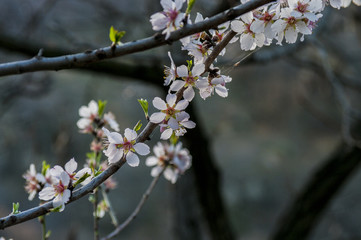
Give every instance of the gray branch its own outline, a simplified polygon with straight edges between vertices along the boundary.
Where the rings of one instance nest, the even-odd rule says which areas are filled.
[[[187,25],[183,28],[173,32],[166,41],[165,36],[158,33],[151,37],[146,38],[126,43],[120,46],[110,47],[106,47],[75,54],[46,58],[48,57],[36,56],[28,60],[26,60],[0,64],[0,76],[19,74],[28,72],[32,72],[48,70],[59,70],[84,67],[89,64],[103,60],[122,56],[137,52],[143,51],[171,43],[187,36],[213,28],[225,22],[233,19],[241,15],[265,4],[272,2],[273,0],[254,0],[229,9],[208,19],[198,23]]]

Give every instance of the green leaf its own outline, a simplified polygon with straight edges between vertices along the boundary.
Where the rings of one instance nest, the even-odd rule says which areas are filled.
[[[45,235],[45,239],[49,239],[51,234],[51,230],[48,230],[46,234]]]
[[[47,171],[50,169],[50,164],[46,164],[48,163],[44,160],[42,163],[42,169],[41,174],[44,176],[46,176]]]
[[[190,14],[191,10],[192,9],[194,4],[196,0],[188,0],[188,4],[186,12],[186,14]]]
[[[137,132],[141,129],[142,125],[141,121],[139,120],[133,129],[133,130]]]
[[[12,203],[12,214],[14,215],[20,213],[19,208],[19,203],[18,202],[16,203]]]
[[[75,182],[73,186],[74,188],[79,184],[86,180],[87,178],[91,176],[89,173],[85,173],[84,175]]]
[[[113,44],[117,44],[120,43],[121,38],[125,35],[126,32],[124,31],[119,31],[115,30],[113,26],[111,26],[110,29],[109,33],[109,37]]]
[[[174,134],[174,131],[170,139],[170,141],[172,145],[176,145],[178,141],[179,137]]]
[[[95,202],[95,198],[94,195],[90,195],[88,199],[91,203],[94,203]]]
[[[149,119],[148,108],[149,105],[147,100],[145,99],[138,99],[138,101],[140,104],[145,114],[146,119]]]
[[[188,65],[187,69],[188,67],[188,71],[191,71],[192,64],[192,60],[187,60]]]
[[[107,103],[107,101],[98,100],[98,115],[101,117],[103,115],[105,108],[105,107]]]
[[[112,42],[116,42],[116,32],[115,34],[116,31],[112,25],[110,28],[109,37]]]
[[[100,169],[95,172],[94,177],[96,177],[103,172],[101,169],[101,167],[98,168]]]
[[[60,212],[60,210],[62,207],[62,205],[59,206],[55,208],[50,209],[51,212]]]

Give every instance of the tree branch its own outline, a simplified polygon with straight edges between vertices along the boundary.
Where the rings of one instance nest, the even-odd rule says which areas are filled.
[[[151,183],[144,194],[143,195],[140,201],[137,206],[131,214],[123,223],[116,227],[116,229],[105,237],[100,240],[107,240],[115,237],[127,226],[128,226],[131,221],[135,219],[141,209],[151,193],[154,188],[160,177],[163,173],[165,169],[164,167],[163,170],[155,177],[153,179]]]
[[[46,70],[59,70],[83,67],[91,63],[98,62],[102,60],[118,57],[125,55],[150,49],[167,44],[171,44],[171,43],[187,36],[213,28],[225,22],[233,19],[241,15],[265,4],[272,2],[273,0],[254,0],[225,11],[210,18],[198,23],[188,25],[183,28],[173,32],[166,41],[165,36],[158,33],[153,36],[135,41],[129,42],[115,48],[110,47],[106,47],[75,54],[49,58],[45,57],[36,57],[26,60],[0,64],[0,76],[19,74],[27,72],[32,72]]]

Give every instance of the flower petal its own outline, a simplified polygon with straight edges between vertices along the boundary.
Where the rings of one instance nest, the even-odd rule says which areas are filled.
[[[65,165],[65,171],[69,173],[70,174],[72,174],[77,168],[77,163],[74,158],[70,159]]]
[[[166,114],[161,112],[155,112],[157,113],[153,113],[150,117],[150,122],[157,123],[161,123],[159,122],[163,121],[166,116]]]
[[[150,149],[148,145],[144,143],[138,143],[133,146],[135,150],[138,154],[143,155],[143,156],[148,154],[150,153]]]
[[[137,167],[139,164],[139,160],[138,156],[134,153],[130,151],[129,151],[126,156],[127,163],[132,167]]]
[[[164,110],[168,108],[167,107],[165,101],[158,97],[155,97],[152,102],[154,107],[160,110]]]

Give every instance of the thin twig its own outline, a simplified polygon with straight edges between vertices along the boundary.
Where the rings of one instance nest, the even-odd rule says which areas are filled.
[[[111,203],[108,197],[108,195],[104,188],[102,187],[98,187],[101,188],[103,198],[105,202],[109,209],[109,214],[111,218],[112,222],[115,227],[118,226],[118,221],[114,211]]]
[[[113,238],[119,234],[125,227],[129,225],[132,220],[134,220],[143,206],[154,188],[160,177],[165,169],[164,167],[163,170],[155,177],[153,179],[151,183],[143,195],[140,201],[137,206],[128,218],[121,224],[112,232],[105,237],[100,240],[107,240]]]
[[[94,236],[94,240],[99,240],[99,229],[98,225],[99,221],[99,218],[97,214],[98,200],[98,189],[97,187],[94,191],[93,196],[94,196],[93,203],[93,224]]]
[[[221,52],[229,43],[235,36],[237,33],[232,30],[230,30],[222,40],[222,41],[215,46],[212,52],[208,57],[204,63],[205,65],[205,72],[208,72],[211,65]]]
[[[201,22],[190,24],[183,28],[171,33],[170,37],[166,40],[164,35],[157,34],[152,37],[150,37],[126,43],[120,46],[115,49],[110,46],[80,53],[49,58],[44,57],[40,59],[34,58],[26,60],[0,64],[0,76],[19,74],[27,72],[31,72],[47,70],[59,70],[83,67],[91,63],[98,62],[103,60],[122,56],[137,52],[143,51],[171,43],[187,36],[213,28],[214,28],[223,23],[233,19],[241,15],[265,4],[272,2],[273,0],[254,0],[237,6],[207,19]]]
[[[345,89],[333,72],[332,67],[329,61],[329,57],[326,50],[325,50],[320,42],[314,38],[312,38],[312,41],[315,45],[321,59],[322,65],[326,75],[334,90],[336,98],[340,105],[342,110],[341,117],[342,115],[342,122],[341,126],[342,130],[342,135],[346,143],[352,146],[356,146],[361,148],[361,142],[354,139],[351,133],[351,119],[352,107],[345,93]]]

